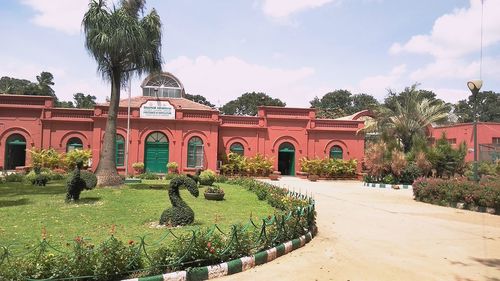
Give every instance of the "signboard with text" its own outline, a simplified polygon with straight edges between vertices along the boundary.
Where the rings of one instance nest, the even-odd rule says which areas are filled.
[[[175,108],[167,101],[160,101],[150,100],[143,104],[140,108],[140,118],[163,119],[175,119]]]

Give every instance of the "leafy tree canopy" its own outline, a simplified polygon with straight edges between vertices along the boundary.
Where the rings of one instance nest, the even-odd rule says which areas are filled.
[[[418,93],[418,98],[421,100],[427,99],[432,103],[440,103],[447,104],[443,100],[436,98],[436,94],[433,92],[428,90],[418,89],[419,84],[417,83],[405,88],[402,92],[396,92],[392,90],[388,90],[388,94],[384,100],[384,106],[392,110],[396,110],[396,103],[403,104],[409,99],[416,93]]]
[[[86,95],[82,93],[77,93],[73,95],[73,97],[75,101],[76,108],[94,108],[94,107],[96,104],[96,97],[89,94]]]
[[[261,92],[247,92],[241,96],[236,99],[229,102],[220,108],[221,113],[228,115],[242,115],[253,116],[257,115],[258,110],[258,106],[277,106],[282,107],[286,106],[286,103],[277,98],[273,98],[266,94]]]
[[[346,90],[336,90],[326,94],[321,98],[315,97],[310,103],[312,108],[318,108],[317,116],[320,118],[337,118],[353,114],[366,109],[370,109],[379,104],[375,98],[367,94],[360,94],[352,95],[350,91]]]
[[[496,93],[492,91],[486,91],[482,92],[479,92],[477,96],[477,108],[478,120],[484,122],[500,122],[500,93]],[[472,122],[473,120],[474,99],[473,95],[470,95],[467,100],[460,100],[454,107],[454,113],[457,117],[459,122]]]
[[[424,138],[427,133],[427,129],[431,124],[446,120],[449,115],[450,107],[442,101],[432,98],[428,91],[422,91],[416,90],[415,86],[406,88],[404,92],[394,96],[394,103],[389,102],[388,105],[384,104],[374,108],[375,118],[365,123],[365,127],[362,130],[366,132],[377,133],[385,142],[397,141],[402,147],[405,153],[411,151],[414,144],[415,139]]]
[[[30,95],[51,96],[56,98],[54,90],[51,88],[54,84],[53,79],[54,79],[53,75],[49,72],[42,71],[40,75],[36,76],[37,83],[24,79],[13,78],[5,76],[0,79],[0,92],[5,93],[11,94],[26,95]]]
[[[216,106],[213,104],[204,97],[205,96],[199,95],[193,95],[186,93],[185,96],[185,98],[198,103],[214,108]]]

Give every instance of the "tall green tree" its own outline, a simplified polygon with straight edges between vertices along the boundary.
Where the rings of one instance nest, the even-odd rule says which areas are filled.
[[[277,98],[273,98],[266,94],[261,92],[252,92],[250,93],[245,93],[241,96],[236,99],[229,102],[220,108],[220,110],[223,114],[230,115],[242,115],[253,116],[257,115],[258,111],[258,106],[276,106],[283,107],[287,104]]]
[[[55,107],[62,108],[75,108],[75,107],[72,101],[56,101],[54,105]]]
[[[36,76],[37,83],[24,79],[13,78],[5,76],[0,79],[0,92],[8,94],[30,95],[34,95],[51,96],[56,98],[54,90],[51,88],[54,84],[53,79],[54,79],[53,75],[49,72],[42,71],[40,75]]]
[[[77,93],[73,95],[73,97],[75,102],[76,108],[88,108],[86,109],[94,108],[94,107],[96,104],[96,97],[89,94],[86,95],[82,93]]]
[[[395,99],[393,104],[389,106],[385,105],[380,106],[375,109],[375,118],[368,121],[362,130],[366,132],[376,132],[387,142],[392,142],[396,139],[402,147],[405,153],[409,152],[412,148],[414,140],[421,136],[425,137],[427,133],[427,128],[433,123],[438,122],[447,118],[449,114],[450,109],[448,105],[438,100],[430,100],[421,96],[426,94],[420,91],[412,90],[404,94],[404,98]]]
[[[353,95],[349,90],[335,90],[324,95],[321,99],[317,97],[310,101],[311,107],[317,109],[317,116],[320,118],[337,118],[353,114],[366,109],[370,109],[379,104],[375,98],[367,94],[359,94]]]
[[[36,77],[38,84],[37,83],[38,94],[44,96],[52,96],[58,98],[55,96],[55,92],[52,88],[52,87],[55,83],[53,82],[54,78],[54,76],[49,72],[41,72],[41,74],[37,76]]]
[[[82,23],[85,35],[85,47],[96,61],[98,70],[104,79],[111,83],[110,102],[103,143],[100,153],[100,157],[96,173],[99,186],[113,186],[123,183],[116,169],[115,151],[116,139],[116,121],[119,105],[121,86],[125,85],[132,75],[153,72],[161,71],[161,24],[160,17],[154,9],[148,14],[144,16],[145,0],[122,0],[119,5],[108,8],[105,0],[92,0],[89,5],[89,9],[85,14]]]
[[[198,103],[214,108],[216,106],[213,104],[209,101],[203,96],[198,94],[199,95],[193,95],[186,93],[185,96],[185,98]]]
[[[360,93],[353,96],[352,97],[352,108],[350,113],[352,114],[363,110],[372,109],[379,105],[379,102],[372,96],[364,93]]]
[[[484,122],[500,122],[500,94],[492,91],[484,91],[478,93],[477,98],[477,112],[478,120]],[[474,96],[470,95],[467,100],[461,100],[456,104],[454,106],[454,114],[457,116],[458,122],[473,122]]]

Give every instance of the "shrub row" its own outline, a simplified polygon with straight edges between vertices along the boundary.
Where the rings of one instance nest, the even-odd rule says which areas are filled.
[[[273,161],[265,156],[258,154],[252,157],[248,157],[240,155],[236,153],[229,153],[223,160],[223,164],[220,170],[223,175],[236,176],[268,176],[273,170]]]
[[[0,280],[48,279],[55,280],[73,278],[77,280],[113,280],[151,275],[213,264],[255,254],[260,251],[301,236],[315,229],[315,221],[314,202],[304,196],[290,193],[286,190],[275,186],[250,179],[237,178],[230,181],[230,183],[239,185],[258,194],[265,194],[263,198],[281,211],[258,222],[251,221],[245,225],[234,225],[228,233],[221,232],[217,226],[195,230],[188,232],[180,230],[185,234],[169,235],[161,240],[153,243],[146,243],[144,237],[136,241],[123,242],[113,237],[98,245],[94,245],[79,237],[67,245],[68,249],[55,249],[44,239],[33,251],[26,255],[14,256],[12,250],[7,247],[0,248]]]
[[[415,199],[423,202],[447,206],[448,205],[453,205],[457,203],[465,203],[468,207],[472,206],[483,207],[491,207],[500,210],[500,177],[485,177],[478,183],[469,180],[465,178],[460,178],[447,180],[434,178],[420,178],[415,181],[413,185],[413,191]]]
[[[356,174],[357,164],[357,160],[347,160],[327,158],[321,159],[313,159],[301,158],[301,171],[308,173],[311,175],[317,175],[323,177],[328,177],[330,178],[342,176],[353,176]]]

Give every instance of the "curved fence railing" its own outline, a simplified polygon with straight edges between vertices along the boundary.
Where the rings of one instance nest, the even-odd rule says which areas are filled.
[[[308,233],[314,233],[316,228],[315,219],[315,204],[313,199],[303,194],[286,190],[270,184],[248,179],[236,179],[231,182],[242,186],[256,193],[259,197],[280,210],[275,214],[257,221],[250,219],[246,224],[232,225],[229,231],[224,231],[216,224],[208,228],[200,228],[188,231],[180,229],[166,229],[165,235],[152,243],[144,236],[126,242],[118,240],[112,233],[109,239],[97,245],[93,245],[89,241],[79,237],[66,244],[67,248],[53,246],[43,233],[41,241],[35,246],[22,252],[14,245],[0,246],[0,280],[115,280],[147,276],[182,270],[189,272],[191,268],[215,264],[251,255],[299,237]]]

